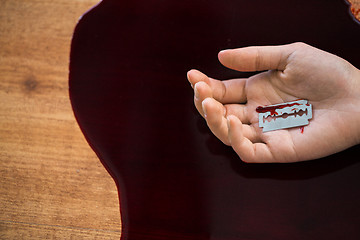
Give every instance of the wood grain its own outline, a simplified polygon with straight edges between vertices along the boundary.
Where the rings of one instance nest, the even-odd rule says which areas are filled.
[[[348,1],[350,4],[350,8],[351,12],[356,19],[360,22],[360,0],[348,0]]]
[[[120,218],[117,192],[115,184],[86,142],[74,118],[68,95],[68,71],[70,44],[73,31],[79,17],[87,10],[96,4],[98,0],[76,0],[72,1],[62,0],[53,1],[37,0],[22,1],[18,0],[1,0],[0,5],[0,175],[0,239],[120,239]]]

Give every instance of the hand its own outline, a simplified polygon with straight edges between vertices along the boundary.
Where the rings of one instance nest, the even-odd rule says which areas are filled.
[[[292,162],[309,160],[326,156],[340,151],[357,144],[360,142],[360,71],[343,59],[331,54],[302,43],[278,46],[250,47],[223,51],[219,53],[219,60],[226,67],[240,71],[266,71],[255,75],[247,79],[236,79],[221,81],[211,78],[196,70],[188,71],[188,79],[194,89],[195,94],[194,103],[200,114],[206,119],[208,126],[215,136],[225,144],[231,146],[244,162]],[[255,107],[292,101],[297,99],[304,99],[309,100],[313,107],[313,117],[305,128],[303,133],[297,128],[277,130],[263,133],[258,124],[258,114]]]

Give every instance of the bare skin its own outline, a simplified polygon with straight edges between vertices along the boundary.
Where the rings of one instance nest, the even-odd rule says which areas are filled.
[[[188,71],[188,79],[194,89],[194,103],[199,112],[206,120],[209,127],[213,134],[225,144],[231,146],[243,161],[252,163],[271,162],[296,162],[320,158],[343,150],[360,143],[360,71],[344,59],[302,43],[293,43],[293,44],[278,46],[250,47],[223,51],[219,53],[219,60],[226,67],[240,71],[260,71],[269,70],[245,79],[234,79],[223,81],[213,79],[196,70]],[[255,107],[292,101],[297,99],[307,99],[313,105],[313,118],[305,128],[303,133],[297,128],[279,130],[263,133],[258,124],[258,114]]]

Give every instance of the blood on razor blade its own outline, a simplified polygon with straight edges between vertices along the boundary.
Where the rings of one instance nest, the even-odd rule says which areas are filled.
[[[312,117],[312,105],[306,100],[298,100],[279,104],[264,106],[265,107],[260,106],[255,109],[259,114],[259,127],[263,127],[263,132],[273,131],[275,130],[291,128],[304,126],[309,124],[309,121]]]

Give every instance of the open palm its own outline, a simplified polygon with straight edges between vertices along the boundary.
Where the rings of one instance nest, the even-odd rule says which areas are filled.
[[[331,54],[302,43],[295,43],[281,46],[251,47],[223,51],[219,53],[219,60],[225,66],[240,71],[268,71],[260,73],[246,79],[235,79],[223,81],[215,80],[196,70],[188,71],[188,78],[195,92],[194,103],[200,114],[205,118],[210,129],[224,144],[231,145],[244,162],[291,162],[309,160],[325,156],[345,149],[360,142],[360,114],[357,109],[360,103],[360,71],[343,59]],[[259,106],[289,102],[298,99],[307,99],[313,106],[313,118],[303,132],[296,128],[279,130],[263,133],[258,124],[258,113],[254,110]]]

